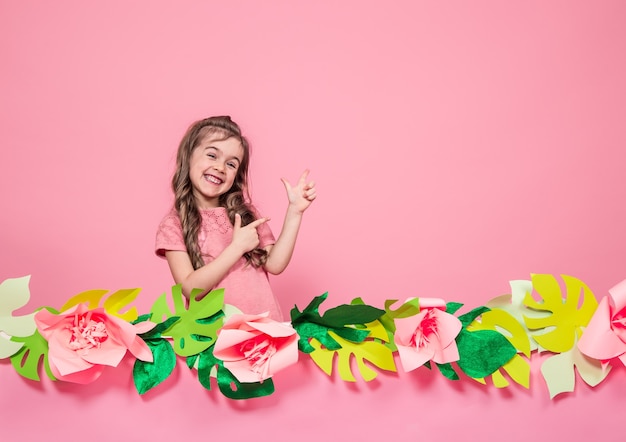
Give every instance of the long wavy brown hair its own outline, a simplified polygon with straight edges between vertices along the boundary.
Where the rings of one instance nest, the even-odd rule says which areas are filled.
[[[202,141],[206,136],[217,137],[216,140],[225,140],[231,138],[235,138],[242,144],[243,154],[233,185],[226,193],[219,197],[219,206],[226,208],[230,222],[234,225],[235,214],[239,213],[241,217],[241,225],[245,226],[258,218],[249,201],[248,186],[248,170],[250,154],[249,142],[241,133],[240,127],[227,116],[214,116],[197,121],[188,128],[179,145],[176,162],[176,170],[172,179],[172,187],[175,198],[174,206],[179,216],[182,227],[184,241],[194,269],[202,267],[205,263],[201,255],[198,243],[198,234],[201,223],[201,216],[194,197],[192,184],[189,175],[191,155],[193,151]],[[267,258],[267,252],[263,249],[257,248],[244,255],[248,263],[256,267],[262,266]]]

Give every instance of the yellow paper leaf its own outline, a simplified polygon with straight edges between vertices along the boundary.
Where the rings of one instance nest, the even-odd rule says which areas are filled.
[[[108,296],[102,305],[106,312],[111,315],[116,316],[126,321],[131,322],[138,318],[137,308],[133,307],[123,313],[120,311],[137,297],[141,289],[137,288],[134,289],[122,289],[115,292]],[[101,302],[105,294],[109,293],[109,290],[95,289],[79,293],[71,298],[62,306],[60,311],[65,311],[76,305],[83,303],[87,303],[89,309],[95,309],[101,306]]]
[[[502,369],[494,372],[491,376],[493,385],[497,388],[505,388],[510,385],[508,378],[503,375],[504,370],[514,382],[526,388],[530,388],[530,365],[527,359],[519,355],[515,355],[510,361],[503,365]],[[472,378],[476,381],[486,386],[486,382],[484,378]]]
[[[71,298],[61,307],[60,311],[62,312],[67,310],[76,305],[83,303],[87,303],[89,309],[93,309],[98,308],[101,299],[109,290],[95,289],[79,293]]]
[[[351,363],[352,358],[355,359],[360,374],[365,381],[373,380],[379,374],[364,363],[367,361],[381,369],[395,372],[396,368],[393,353],[384,343],[387,338],[387,332],[383,325],[377,320],[367,325],[366,329],[371,331],[367,341],[356,343],[344,339],[331,331],[327,332],[343,347],[338,350],[330,350],[322,347],[317,339],[312,339],[310,343],[315,349],[310,355],[316,364],[328,375],[332,374],[334,360],[337,359],[337,370],[341,379],[355,383],[356,379],[352,372]]]
[[[138,318],[138,313],[136,307],[133,307],[123,313],[120,311],[131,302],[135,300],[141,290],[142,289],[136,288],[134,289],[121,289],[112,294],[105,300],[104,305],[105,311],[109,314],[114,315],[126,321],[131,322]]]
[[[588,323],[596,309],[598,304],[595,297],[587,285],[573,277],[562,275],[566,289],[565,298],[563,298],[560,285],[554,276],[543,274],[534,274],[531,279],[534,290],[541,296],[541,301],[537,301],[528,293],[524,300],[525,305],[534,310],[544,312],[544,317],[533,317],[525,316],[524,320],[528,329],[540,331],[531,335],[539,345],[547,350],[557,353],[561,353],[571,350],[577,339],[581,336],[583,329]]]
[[[491,309],[496,309],[503,310],[510,314],[524,329],[526,336],[530,336],[530,332],[525,323],[524,317],[544,317],[544,313],[535,311],[530,309],[524,305],[524,300],[527,295],[533,292],[532,282],[528,280],[514,280],[509,282],[511,289],[511,294],[499,296],[488,301],[485,305]],[[529,339],[530,347],[530,351],[538,350],[538,344],[533,339]]]

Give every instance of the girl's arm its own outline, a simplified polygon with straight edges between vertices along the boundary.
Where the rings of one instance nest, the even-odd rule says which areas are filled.
[[[212,261],[198,269],[194,270],[191,260],[187,252],[181,251],[166,251],[165,255],[175,283],[182,285],[183,294],[189,299],[192,289],[201,289],[206,293],[215,287],[224,277],[235,263],[247,252],[252,250],[258,246],[259,242],[257,231],[258,226],[268,221],[267,217],[259,219],[241,228],[241,217],[236,213],[232,242]]]
[[[297,185],[292,187],[288,181],[282,179],[286,189],[289,202],[282,229],[274,245],[266,248],[268,252],[267,260],[264,267],[267,272],[274,274],[279,274],[286,268],[292,256],[304,212],[311,204],[316,197],[315,183],[313,181],[307,182],[307,177],[310,172],[306,169],[299,179]]]

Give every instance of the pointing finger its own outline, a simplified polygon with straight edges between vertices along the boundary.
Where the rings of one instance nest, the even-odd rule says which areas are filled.
[[[252,228],[255,228],[268,221],[269,221],[269,218],[264,217],[256,220],[247,225],[248,226]]]

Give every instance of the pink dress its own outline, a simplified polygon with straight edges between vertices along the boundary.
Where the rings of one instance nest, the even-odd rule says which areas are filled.
[[[280,307],[271,289],[267,274],[264,269],[252,267],[243,256],[214,288],[224,288],[225,303],[233,305],[246,314],[256,314],[269,312],[271,318],[279,321],[283,320]],[[200,210],[202,221],[198,237],[199,245],[202,257],[206,264],[218,256],[231,242],[233,233],[233,227],[230,222],[225,208],[219,208]],[[180,220],[176,211],[172,209],[170,213],[163,218],[157,231],[155,253],[164,259],[166,251],[187,251],[184,242]],[[274,244],[275,239],[268,225],[264,223],[257,228],[260,241],[259,248]]]

